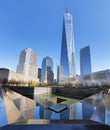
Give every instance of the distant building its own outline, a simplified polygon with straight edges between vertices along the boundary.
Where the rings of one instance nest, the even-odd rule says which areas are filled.
[[[41,81],[41,75],[42,69],[40,68],[38,68],[38,77],[40,83]]]
[[[110,70],[108,69],[109,70],[104,70],[100,71],[87,74],[79,76],[78,78],[78,82],[82,84],[84,86],[95,86],[99,85],[97,86],[106,85],[110,85]]]
[[[41,80],[42,83],[53,83],[54,81],[53,67],[53,62],[51,58],[49,57],[45,57],[42,62],[42,67]]]
[[[76,72],[75,61],[75,55],[74,44],[74,40],[73,36],[74,38],[73,31],[73,23],[72,16],[68,11],[67,9],[66,12],[64,15],[63,21],[63,25],[62,40],[61,52],[60,65],[63,67],[63,71],[64,77],[68,77],[66,78],[76,76]]]
[[[28,77],[33,80],[37,81],[38,79],[37,78],[38,74],[37,67],[37,58],[35,52],[33,52],[33,50],[29,48],[27,48],[23,50],[20,55],[19,64],[17,67],[17,73],[23,74],[24,76],[28,78]]]
[[[91,73],[92,71],[91,64],[91,60],[90,47],[88,46],[85,47],[80,50],[80,71],[81,75]]]
[[[24,75],[20,74],[6,68],[0,68],[0,81],[2,82],[4,80],[8,81],[9,83],[9,81],[22,82],[29,82],[31,79],[26,78]]]
[[[63,67],[59,65],[57,67],[57,82],[59,83],[61,78],[63,78],[64,77],[63,72]]]
[[[74,86],[78,83],[77,76],[73,76],[75,77],[62,78],[60,78],[59,83],[61,85],[69,85]]]
[[[104,70],[91,73],[87,74],[74,77],[68,78],[61,78],[59,83],[62,85],[69,84],[71,84],[73,86],[77,86],[75,85],[80,86],[86,86],[84,87],[89,86],[96,86],[109,85],[110,87],[110,69],[106,70]]]

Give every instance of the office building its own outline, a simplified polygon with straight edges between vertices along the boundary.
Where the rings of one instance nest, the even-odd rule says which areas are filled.
[[[76,76],[76,72],[75,61],[75,55],[74,42],[73,27],[73,23],[72,16],[68,11],[67,9],[66,12],[64,15],[63,21],[63,25],[62,40],[61,53],[60,64],[63,68],[63,73],[64,77],[71,77]]]
[[[3,82],[1,81],[14,82],[12,83],[17,82],[22,82],[20,83],[27,82],[28,84],[29,79],[27,78],[23,75],[15,72],[6,68],[0,68],[0,81]]]
[[[51,58],[49,57],[45,57],[42,62],[42,68],[41,79],[42,83],[53,83],[54,79],[53,68],[53,62]]]
[[[58,65],[57,68],[57,82],[59,83],[61,79],[62,77],[63,79],[63,70],[62,66]]]
[[[110,69],[106,69],[108,70],[103,70],[95,72],[94,72],[87,74],[78,76],[78,82],[84,86],[101,86],[105,85],[106,86],[110,86]]]
[[[33,80],[37,81],[38,72],[37,71],[37,58],[35,52],[33,52],[33,50],[29,48],[27,48],[23,50],[20,55],[19,61],[19,65],[17,67],[17,73],[23,74],[25,77],[30,77],[31,80]]]
[[[40,68],[38,68],[38,77],[40,83],[41,81],[41,75],[42,69]]]
[[[85,47],[80,50],[80,73],[81,75],[91,73],[92,72],[91,65],[91,60],[90,47],[88,46]]]

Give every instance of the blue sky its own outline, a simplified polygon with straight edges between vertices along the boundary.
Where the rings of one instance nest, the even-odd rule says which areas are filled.
[[[93,72],[110,68],[110,30],[110,0],[0,0],[0,67],[6,67],[10,68],[15,71],[19,61],[19,57],[20,53],[23,49],[28,47],[33,49],[36,53],[38,57],[38,67],[40,67],[42,60],[45,56],[49,56],[53,59],[55,68],[57,62],[58,64],[60,60],[61,43],[62,35],[63,13],[64,15],[67,5],[69,10],[69,11],[73,16],[73,23],[74,29],[73,27],[75,42],[76,59],[76,63],[77,73],[80,73],[79,67],[80,69],[79,62],[79,54],[80,48],[87,46],[85,45],[90,45],[91,49],[92,68]]]

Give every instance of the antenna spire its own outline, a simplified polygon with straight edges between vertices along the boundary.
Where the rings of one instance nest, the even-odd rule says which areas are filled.
[[[66,13],[68,13],[68,8],[66,8]]]

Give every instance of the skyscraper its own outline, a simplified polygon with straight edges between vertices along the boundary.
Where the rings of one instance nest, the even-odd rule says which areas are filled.
[[[81,75],[85,74],[90,73],[92,72],[91,65],[91,59],[90,48],[91,47],[87,46],[81,49],[80,50],[80,71]]]
[[[51,58],[49,57],[45,57],[42,62],[42,68],[41,77],[41,81],[44,83],[53,83],[54,79],[53,68],[53,62]]]
[[[58,65],[57,68],[57,81],[59,84],[60,79],[63,77],[62,73],[63,75],[63,70],[62,66]]]
[[[42,69],[40,68],[38,68],[38,78],[41,83],[41,75]]]
[[[64,77],[71,77],[76,76],[76,72],[75,61],[75,57],[74,44],[73,27],[73,23],[72,16],[68,11],[67,9],[66,12],[64,15],[63,21],[63,25],[62,40],[61,54],[60,65],[61,65],[63,69]]]
[[[19,65],[17,67],[17,73],[21,73],[22,74],[28,78],[32,80],[37,80],[37,72],[38,74],[37,69],[37,58],[35,52],[33,52],[33,50],[29,48],[27,48],[23,50],[20,55],[19,61]]]

